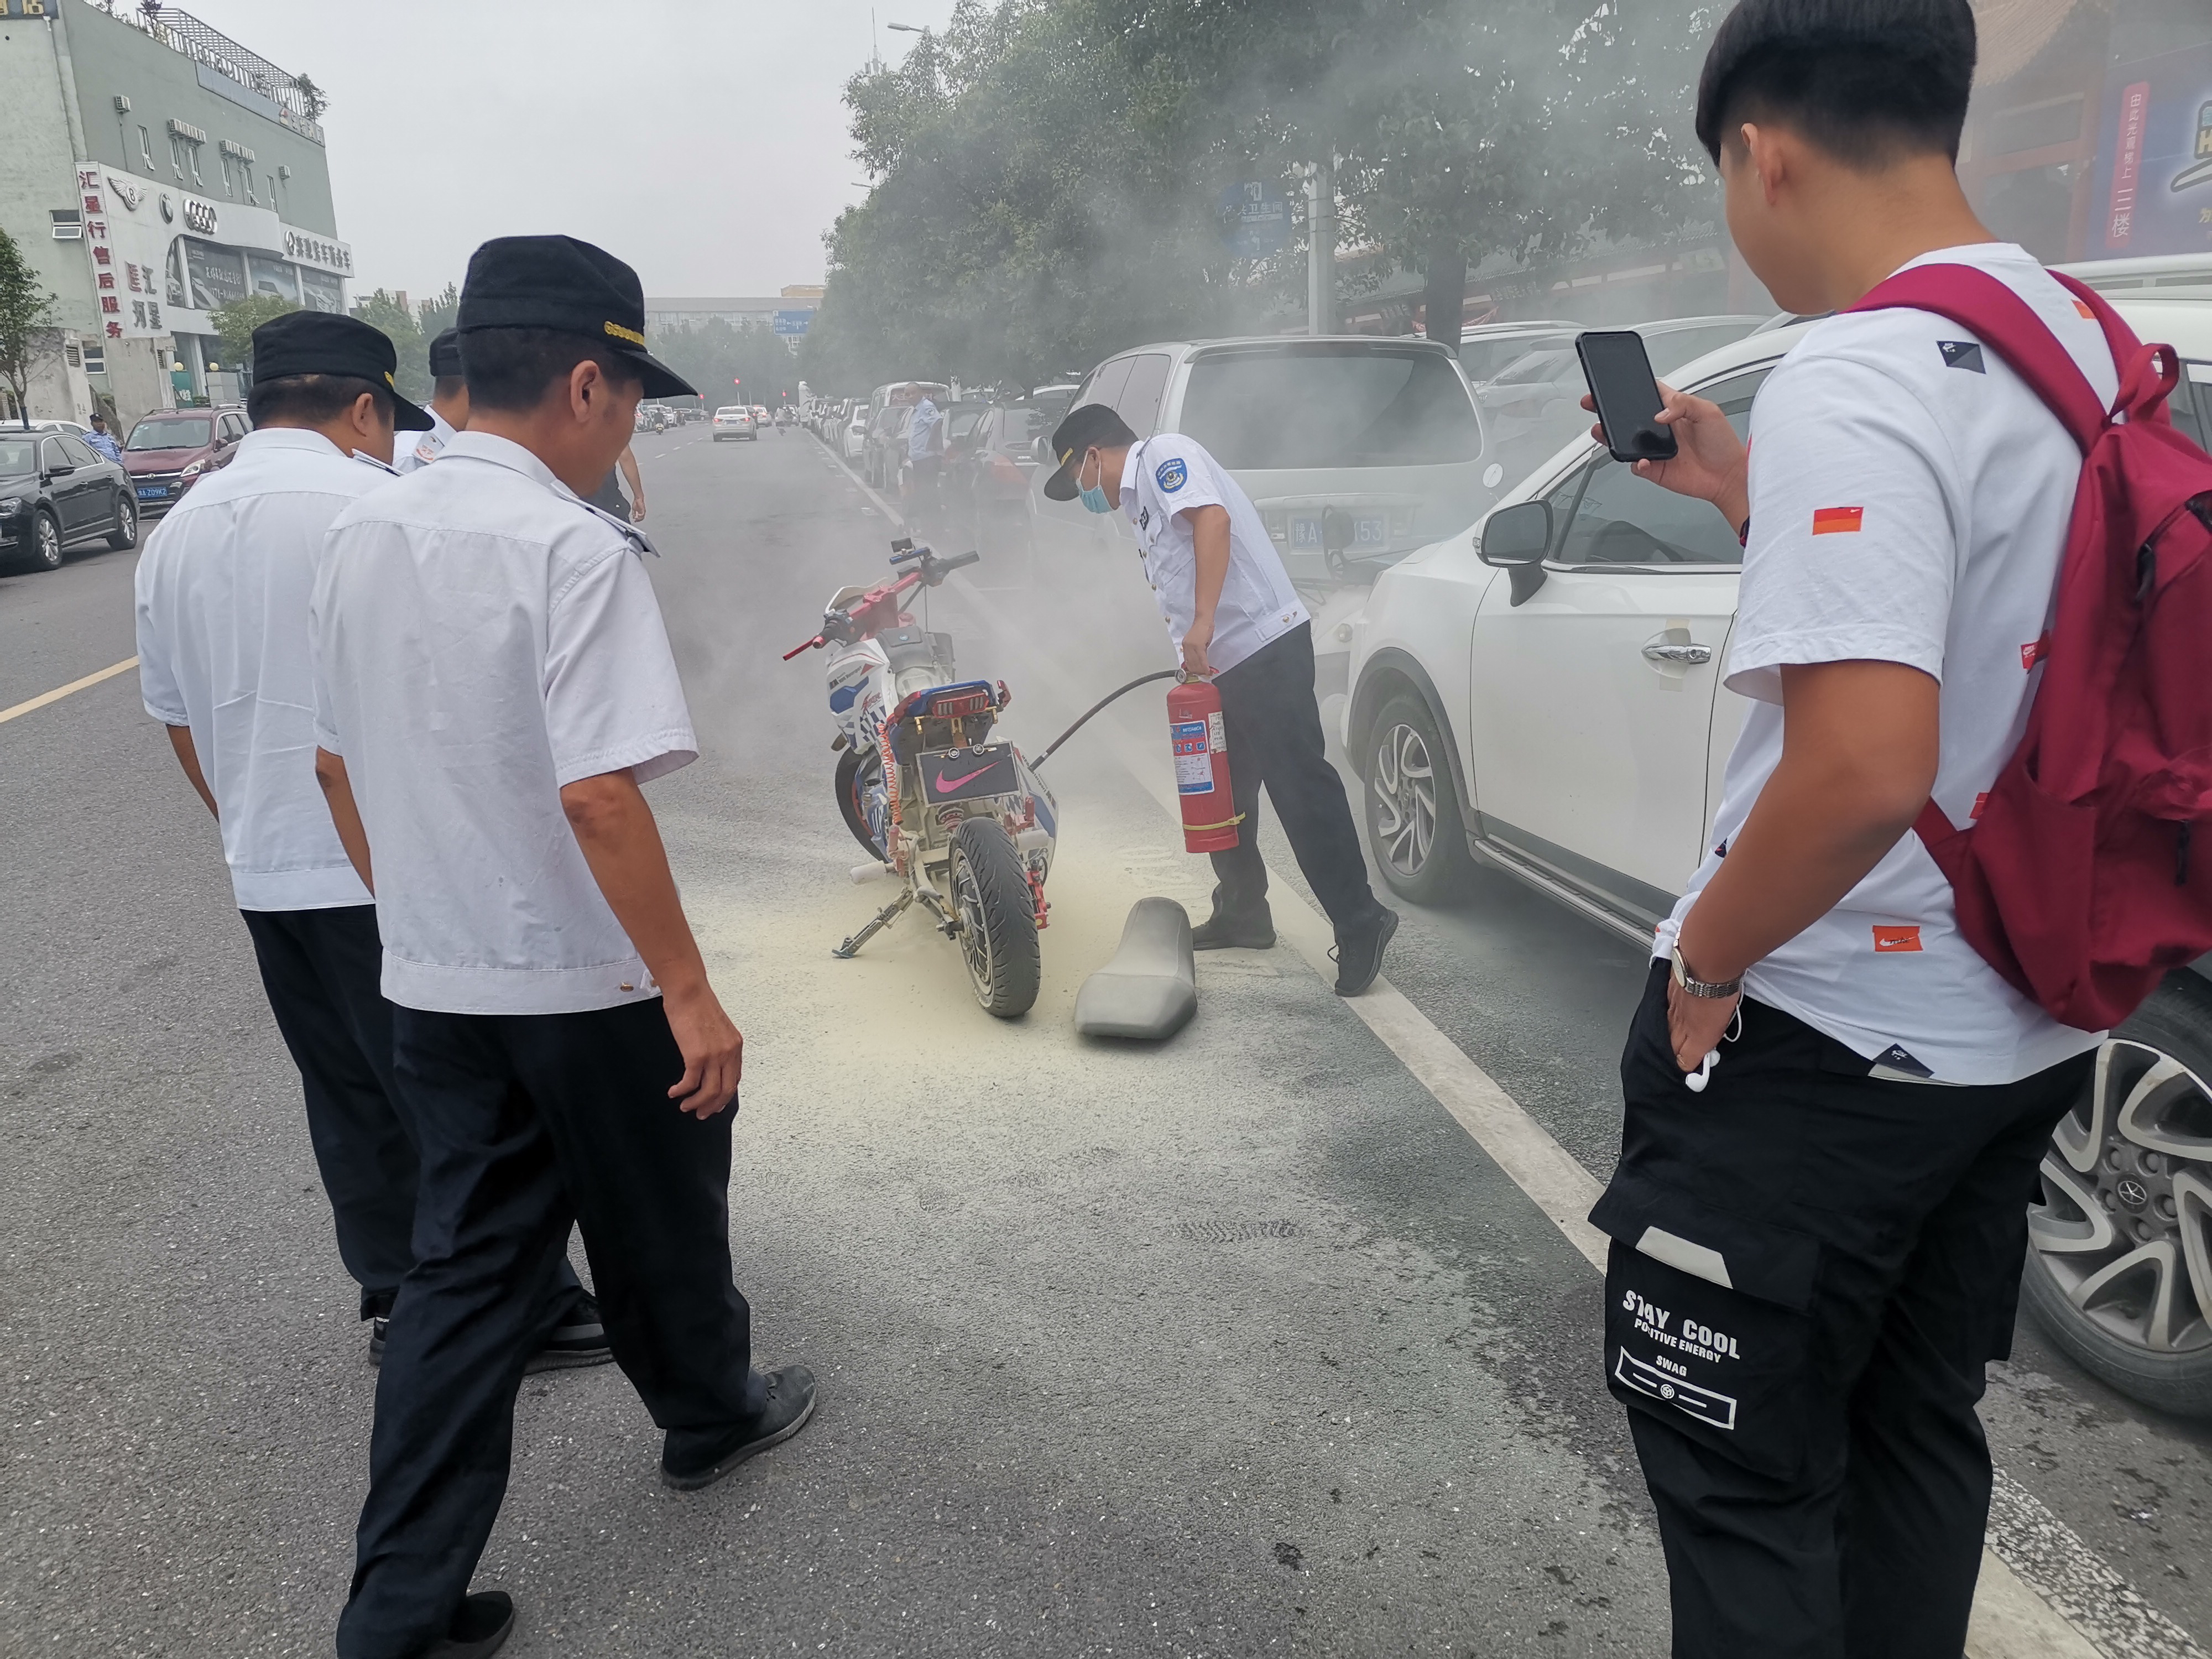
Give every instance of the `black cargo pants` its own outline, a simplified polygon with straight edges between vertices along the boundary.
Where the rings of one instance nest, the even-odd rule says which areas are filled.
[[[1381,908],[1368,883],[1364,858],[1341,779],[1328,759],[1315,690],[1315,660],[1310,622],[1284,634],[1215,678],[1221,700],[1234,811],[1242,817],[1237,846],[1210,855],[1218,884],[1213,898],[1216,913],[1242,920],[1267,915],[1267,873],[1257,838],[1257,801],[1263,783],[1302,872],[1339,933],[1374,921]]]
[[[1964,1644],[1990,1496],[1991,1463],[1976,1411],[1988,1362],[2008,1354],[2035,1174],[2057,1119],[2081,1096],[2094,1061],[2087,1054],[2010,1085],[1956,1087],[1871,1079],[1867,1060],[1784,1012],[1747,1000],[1740,1039],[1726,1043],[1704,1094],[1687,1090],[1668,1041],[1666,965],[1655,964],[1621,1063],[1626,1106],[1621,1161],[1591,1220],[1611,1237],[1604,1354],[1608,1387],[1623,1401],[1658,1516],[1670,1581],[1676,1659],[1957,1659]]]

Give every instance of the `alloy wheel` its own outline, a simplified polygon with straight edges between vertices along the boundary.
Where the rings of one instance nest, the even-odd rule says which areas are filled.
[[[2041,1193],[2028,1212],[2031,1243],[2051,1282],[2080,1316],[2130,1346],[2175,1356],[2212,1348],[2212,1093],[2203,1079],[2181,1060],[2142,1042],[2113,1036],[2099,1048],[2088,1094],[2057,1126],[2041,1167]]]
[[[990,933],[981,884],[970,861],[956,845],[951,865],[956,906],[961,924],[959,939],[968,972],[980,998],[988,1006],[994,981],[994,965]]]
[[[64,551],[57,524],[52,518],[41,511],[35,518],[34,560],[40,568],[49,570],[58,568],[64,561]]]
[[[1428,746],[1420,731],[1401,722],[1389,728],[1377,745],[1372,781],[1375,805],[1375,838],[1380,855],[1399,875],[1417,877],[1430,861],[1437,829],[1435,775]]]

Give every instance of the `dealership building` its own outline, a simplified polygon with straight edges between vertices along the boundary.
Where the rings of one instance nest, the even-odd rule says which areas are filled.
[[[58,341],[33,367],[29,400],[33,417],[85,419],[99,397],[112,400],[125,427],[151,409],[236,397],[235,365],[224,362],[212,313],[252,295],[274,295],[312,308],[340,313],[348,307],[352,252],[337,234],[314,88],[181,10],[76,0],[0,0],[0,109],[7,112],[5,143],[0,143],[0,223],[22,248],[40,281],[58,297]]]

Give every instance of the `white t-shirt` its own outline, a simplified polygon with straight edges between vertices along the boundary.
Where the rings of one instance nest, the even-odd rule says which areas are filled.
[[[222,839],[238,906],[247,910],[296,910],[368,904],[372,900],[347,860],[314,774],[313,685],[309,648],[309,606],[317,561],[327,528],[346,507],[394,480],[382,465],[343,454],[315,431],[267,428],[247,434],[228,465],[204,477],[154,529],[134,575],[141,694],[148,713],[167,725],[189,726],[202,771],[218,805]]]
[[[659,994],[592,877],[562,809],[559,789],[577,780],[629,768],[641,782],[695,759],[696,741],[656,597],[639,557],[644,538],[574,496],[526,449],[489,434],[461,432],[440,459],[339,517],[327,538],[313,599],[317,742],[344,759],[370,846],[384,957],[382,991],[402,1006],[460,1013],[534,1014],[591,1011]]]
[[[438,459],[458,432],[433,406],[423,405],[434,423],[431,430],[395,434],[392,469],[402,475],[416,470]]]
[[[1178,653],[1196,612],[1196,566],[1190,509],[1214,504],[1226,508],[1231,522],[1231,555],[1206,655],[1217,673],[1236,666],[1265,645],[1310,619],[1257,512],[1244,492],[1198,441],[1182,434],[1163,432],[1130,448],[1120,488],[1121,508],[1135,528],[1141,556],[1173,647]]]
[[[1779,667],[1861,659],[1909,664],[1940,680],[1941,749],[1933,799],[1955,824],[1966,825],[2021,739],[2035,686],[2082,459],[2067,430],[1998,356],[1957,325],[1923,311],[1889,310],[1838,315],[1811,328],[1759,389],[1751,416],[1750,529],[1726,684],[1753,701],[1727,767],[1712,839],[1723,850],[1739,830],[1783,752]],[[1908,832],[1834,909],[1749,969],[1747,994],[1795,1014],[1891,1073],[1967,1085],[2015,1081],[2094,1046],[2099,1037],[2062,1024],[2012,988],[1958,931],[1951,888],[1915,834]],[[1987,244],[1932,252],[1911,264],[1970,264],[2004,281],[2051,329],[2107,404],[2118,390],[2114,361],[2096,322],[2035,260],[2013,244]],[[1661,956],[1725,853],[1710,852],[1658,939]]]

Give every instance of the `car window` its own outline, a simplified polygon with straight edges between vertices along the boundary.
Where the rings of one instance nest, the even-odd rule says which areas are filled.
[[[1547,495],[1553,510],[1555,544],[1551,561],[1564,565],[1740,564],[1742,550],[1733,527],[1709,503],[1665,489],[1601,453],[1595,460],[1571,474]],[[1700,394],[1720,404],[1740,434],[1747,433],[1753,396],[1772,367],[1768,365],[1700,390]]]
[[[1744,337],[1750,330],[1750,324],[1735,322],[1645,334],[1647,354],[1655,376],[1664,376],[1696,358]]]
[[[1562,345],[1548,344],[1540,349],[1530,349],[1494,375],[1489,384],[1499,386],[1546,384],[1580,375],[1579,362],[1571,341]]]
[[[42,471],[52,471],[69,465],[57,437],[41,439],[40,465]]]
[[[1117,412],[1140,440],[1152,435],[1157,427],[1162,398],[1169,379],[1172,359],[1165,354],[1150,353],[1133,358],[1128,379],[1114,403]]]
[[[1103,404],[1110,408],[1118,408],[1118,401],[1136,362],[1133,356],[1109,361],[1095,372],[1079,395],[1078,404]]]
[[[100,458],[72,434],[64,433],[60,434],[58,440],[70,465],[83,467],[99,465]]]
[[[38,446],[36,441],[15,438],[0,437],[0,477],[17,477],[28,475],[34,470]]]
[[[210,441],[214,423],[210,416],[198,416],[149,418],[142,421],[133,428],[125,447],[134,451],[198,448],[205,447]]]
[[[1470,380],[1479,384],[1492,379],[1531,351],[1556,352],[1564,348],[1571,350],[1571,337],[1565,335],[1512,336],[1464,341],[1460,349],[1459,356]]]
[[[1481,433],[1469,392],[1452,359],[1439,349],[1383,343],[1316,342],[1201,353],[1191,360],[1179,427],[1231,469],[1331,469],[1463,462],[1480,454]]]
[[[968,410],[957,412],[947,419],[945,435],[948,441],[964,440],[975,431],[981,422],[982,416],[981,411]]]

